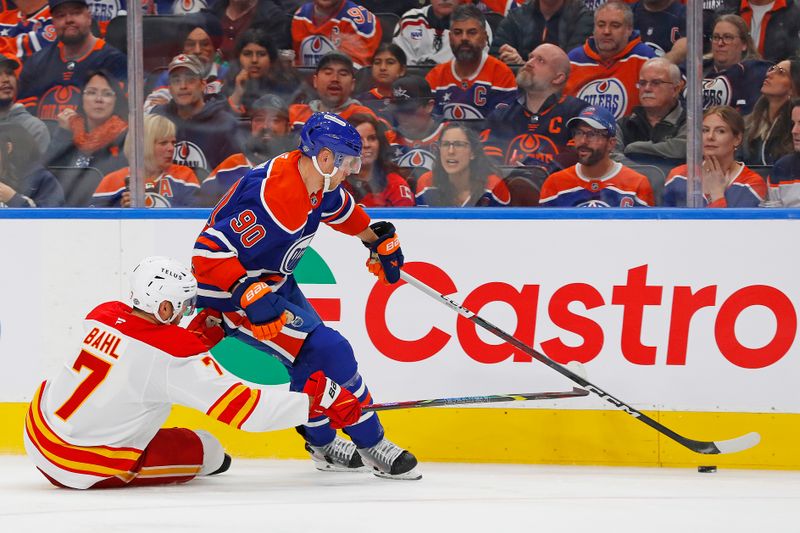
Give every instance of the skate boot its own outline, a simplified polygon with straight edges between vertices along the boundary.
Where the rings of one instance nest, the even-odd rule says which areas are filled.
[[[337,435],[330,443],[324,446],[313,446],[306,442],[305,447],[310,454],[316,469],[323,471],[352,472],[363,471],[368,471],[361,458],[354,443]]]
[[[416,480],[421,479],[422,475],[416,470],[417,460],[413,454],[408,451],[401,448],[384,437],[379,443],[372,447],[368,448],[359,448],[358,452],[366,465],[373,468],[373,472],[376,476],[391,479],[401,479]]]

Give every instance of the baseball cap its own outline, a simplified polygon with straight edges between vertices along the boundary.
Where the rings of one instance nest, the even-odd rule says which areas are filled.
[[[173,58],[168,67],[168,74],[179,68],[185,68],[202,77],[204,70],[203,64],[200,61],[196,56],[187,54],[179,54]]]
[[[0,67],[7,65],[11,67],[15,71],[20,68],[20,63],[15,59],[11,57],[4,55],[0,54]]]
[[[355,69],[352,61],[350,57],[344,54],[337,52],[330,52],[321,58],[318,63],[315,72],[318,72],[332,63],[338,63],[346,66],[354,76],[355,74]]]
[[[70,3],[83,5],[88,7],[88,3],[84,0],[49,0],[48,3],[51,11],[56,7],[61,5]]]
[[[252,104],[251,109],[253,111],[260,110],[277,111],[279,115],[288,117],[288,107],[282,98],[274,94],[265,94],[259,98]]]
[[[609,136],[616,136],[616,121],[613,115],[607,108],[600,106],[588,106],[583,109],[579,115],[570,119],[567,123],[568,128],[574,127],[573,122],[581,121],[593,128],[607,131]]]
[[[397,110],[413,110],[425,104],[434,97],[429,85],[425,78],[415,75],[409,75],[397,79],[392,85],[392,97],[391,102],[393,107]]]

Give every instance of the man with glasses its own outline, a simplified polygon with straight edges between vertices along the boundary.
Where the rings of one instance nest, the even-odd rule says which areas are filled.
[[[636,83],[641,65],[648,59],[655,56],[654,50],[642,42],[638,31],[634,31],[632,11],[627,4],[620,2],[609,2],[597,8],[594,19],[594,33],[583,46],[572,50],[568,53],[572,66],[572,72],[565,89],[566,93],[582,99],[595,106],[602,106],[610,110],[617,119],[630,113],[639,103]]]
[[[584,101],[562,93],[570,73],[570,63],[566,53],[560,48],[552,44],[541,44],[532,51],[527,62],[517,73],[516,79],[518,87],[517,98],[509,107],[497,109],[489,115],[484,135],[487,139],[485,150],[486,154],[502,165],[538,166],[550,172],[575,164],[574,151],[566,149],[571,137],[566,123],[589,105]]]
[[[617,162],[612,161],[609,156],[616,145],[616,124],[613,115],[605,107],[588,106],[579,115],[568,122],[567,127],[571,127],[579,163],[564,170],[551,174],[542,185],[539,202],[542,207],[631,207],[654,206],[653,190],[646,177]]]
[[[684,159],[686,155],[686,112],[680,101],[680,94],[683,86],[679,67],[664,58],[652,58],[642,65],[637,84],[641,105],[634,108],[631,114],[618,120],[617,139],[615,153],[620,153],[630,158],[638,156],[652,156],[668,159]]]

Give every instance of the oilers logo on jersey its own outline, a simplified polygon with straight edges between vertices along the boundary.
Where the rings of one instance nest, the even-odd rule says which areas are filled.
[[[315,66],[323,56],[331,52],[337,51],[337,46],[326,37],[318,35],[313,35],[303,39],[300,45],[300,53],[302,60],[302,64],[308,66]]]
[[[715,78],[703,80],[703,109],[707,108],[711,106],[724,105],[731,105],[732,93],[733,93],[730,81],[724,76],[720,76]]]
[[[192,168],[208,168],[207,158],[199,146],[190,141],[184,140],[176,143],[174,156],[173,160],[175,164],[186,166]]]
[[[443,117],[447,120],[480,120],[484,118],[483,113],[475,107],[464,103],[451,103],[443,105]]]
[[[557,145],[549,138],[543,135],[526,133],[517,136],[510,141],[506,151],[506,165],[513,165],[519,163],[529,165],[532,161],[540,162],[546,165],[551,163],[559,151]]]
[[[37,116],[42,120],[56,121],[59,114],[66,109],[76,109],[81,100],[81,91],[79,87],[72,85],[56,85],[47,91],[41,98],[38,105]]]
[[[399,167],[406,168],[424,168],[429,170],[433,168],[433,164],[435,159],[432,152],[422,147],[414,147],[407,149],[404,147],[398,147],[396,151],[397,155],[394,160]]]
[[[120,0],[91,0],[88,2],[89,6],[89,10],[94,21],[103,22],[107,22],[121,14],[125,14],[126,12]]]
[[[176,0],[172,5],[172,14],[182,14],[195,13],[207,8],[208,6],[204,0]]]
[[[577,96],[579,98],[594,106],[602,106],[611,111],[616,119],[621,118],[624,114],[628,104],[628,95],[624,85],[617,78],[607,78],[595,80],[586,84],[580,91]]]
[[[280,272],[286,275],[290,275],[297,266],[311,242],[315,234],[311,234],[304,237],[293,244],[286,252],[281,263]]]
[[[162,195],[154,192],[149,192],[145,194],[145,208],[168,208],[173,207],[169,199]]]

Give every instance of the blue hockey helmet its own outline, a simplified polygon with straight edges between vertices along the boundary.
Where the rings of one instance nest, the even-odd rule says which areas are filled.
[[[361,136],[351,124],[336,114],[325,112],[319,112],[312,115],[302,128],[300,135],[300,149],[304,155],[311,157],[318,155],[323,148],[327,148],[338,156],[360,156],[362,148]]]

